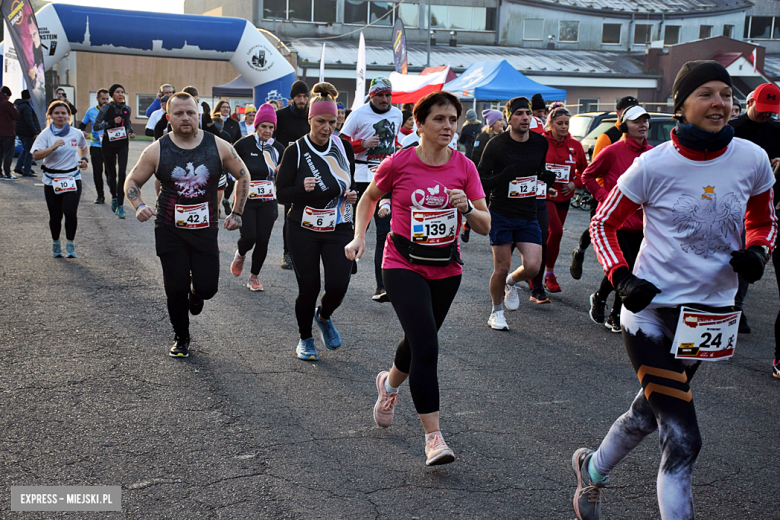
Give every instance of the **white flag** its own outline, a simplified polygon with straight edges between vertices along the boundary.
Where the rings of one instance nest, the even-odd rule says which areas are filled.
[[[21,98],[21,91],[27,88],[21,66],[17,57],[12,38],[6,37],[3,43],[3,85],[8,86],[12,92],[15,98]],[[4,27],[6,35],[10,34],[6,22]]]
[[[753,69],[753,73],[756,73],[757,71],[757,51],[758,50],[754,49],[751,56],[752,56],[752,60],[754,68]]]
[[[365,91],[366,64],[365,49],[365,42],[362,30],[361,32],[359,42],[359,47],[356,74],[356,85],[355,98],[352,105],[352,111],[364,105]]]
[[[325,48],[326,44],[327,43],[323,42],[322,47],[320,63],[319,82],[324,82],[325,74]]]

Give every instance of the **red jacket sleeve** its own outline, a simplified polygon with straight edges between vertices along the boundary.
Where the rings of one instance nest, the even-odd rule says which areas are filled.
[[[619,247],[616,233],[628,217],[635,213],[641,206],[632,201],[621,192],[618,186],[615,186],[605,201],[600,206],[590,225],[590,233],[594,249],[606,275],[612,280],[612,273],[621,266],[629,267]]]
[[[354,140],[351,139],[351,136],[348,136],[344,135],[343,138],[351,143],[354,153],[357,154],[366,151],[366,150],[362,145],[362,139]]]
[[[597,179],[605,176],[607,167],[606,163],[608,154],[602,153],[597,156],[585,170],[582,175],[582,180],[584,185],[597,201],[602,202],[608,197],[609,193],[605,188],[600,185]]]
[[[746,248],[753,245],[766,246],[773,250],[777,236],[777,220],[774,207],[773,194],[772,188],[758,195],[752,197],[748,200],[745,219],[746,240]]]
[[[580,188],[583,186],[582,175],[588,165],[587,160],[585,156],[584,151],[581,145],[578,141],[575,141],[577,150],[576,174],[574,178],[574,181],[576,188]]]

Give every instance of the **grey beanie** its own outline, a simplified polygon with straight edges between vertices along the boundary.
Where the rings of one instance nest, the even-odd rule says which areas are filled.
[[[477,120],[477,114],[475,110],[471,109],[469,109],[466,113],[466,120],[469,121],[473,121]]]

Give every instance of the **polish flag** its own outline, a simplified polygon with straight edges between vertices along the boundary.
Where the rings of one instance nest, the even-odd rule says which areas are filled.
[[[442,90],[444,85],[448,80],[448,76],[450,69],[449,65],[440,71],[430,74],[422,75],[400,74],[396,72],[391,73],[389,77],[393,88],[392,99],[392,104],[415,103],[429,93]]]
[[[757,71],[757,49],[756,50],[755,48],[751,54],[751,60],[753,64],[753,72],[756,73]]]

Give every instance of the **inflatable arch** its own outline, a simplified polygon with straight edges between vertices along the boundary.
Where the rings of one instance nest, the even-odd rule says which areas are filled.
[[[228,61],[254,88],[254,101],[256,106],[272,99],[286,99],[296,76],[294,69],[269,40],[262,35],[253,24],[244,19],[237,18],[143,12],[86,7],[64,4],[49,4],[36,13],[40,35],[49,52],[44,52],[44,67],[47,71],[71,51],[91,52],[177,58]]]

